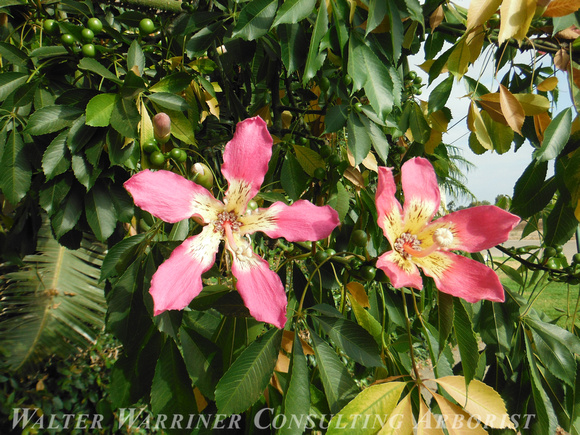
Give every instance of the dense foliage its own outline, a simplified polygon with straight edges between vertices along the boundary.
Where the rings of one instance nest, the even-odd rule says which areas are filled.
[[[454,423],[476,415],[480,422],[463,428],[474,432],[554,434],[558,426],[571,433],[580,433],[580,396],[577,360],[580,350],[576,320],[579,296],[580,258],[566,259],[559,247],[573,237],[580,219],[580,164],[577,106],[554,112],[554,100],[567,91],[578,105],[580,65],[576,63],[580,5],[575,1],[472,0],[469,11],[450,2],[413,0],[363,1],[268,0],[234,1],[127,0],[115,1],[1,0],[0,5],[0,262],[0,350],[4,364],[2,412],[12,420],[11,407],[31,407],[50,412],[112,413],[106,424],[118,429],[122,409],[145,406],[151,427],[159,416],[170,416],[164,424],[168,433],[190,433],[194,427],[244,426],[247,432],[278,429],[282,433],[351,428],[362,434],[384,430],[411,434],[413,414],[419,431],[441,415],[448,433],[454,433]],[[145,169],[173,171],[208,188],[220,200],[228,186],[221,169],[225,144],[232,139],[237,122],[258,115],[266,122],[275,145],[262,188],[249,207],[267,207],[279,200],[288,205],[301,199],[335,208],[341,223],[328,238],[310,244],[252,235],[252,247],[276,271],[288,294],[288,321],[283,331],[251,318],[235,286],[225,248],[221,248],[214,266],[203,275],[204,289],[185,310],[154,315],[150,289],[152,275],[182,241],[202,229],[196,218],[169,224],[137,207],[123,185],[133,175]],[[433,279],[423,276],[423,291],[407,287],[396,290],[375,261],[391,247],[377,221],[378,167],[390,167],[399,185],[401,166],[416,156],[429,159],[442,189],[453,195],[466,194],[463,159],[455,145],[445,143],[445,132],[454,123],[465,124],[470,132],[466,141],[475,154],[533,149],[533,157],[509,198],[503,196],[497,204],[526,221],[523,236],[538,232],[539,242],[517,250],[502,248],[507,258],[489,264],[518,285],[519,291],[506,290],[505,302],[468,302],[438,290]],[[108,363],[117,340],[122,348],[107,377],[89,374],[103,384],[102,398],[73,396],[65,407],[22,396],[41,365],[49,359],[63,360],[93,343],[103,333]],[[533,308],[550,281],[567,283],[570,300],[559,323]],[[449,96],[457,88],[468,88],[469,110],[452,118]],[[488,71],[502,71],[492,90],[485,88],[472,64],[480,59]],[[409,61],[411,56],[423,57],[422,74]],[[160,112],[170,117],[170,134],[164,133]],[[555,70],[565,71],[568,83],[558,82]],[[462,254],[483,263],[481,253]],[[521,61],[523,51],[532,52],[531,61]],[[186,416],[180,424],[171,424],[175,415]]]

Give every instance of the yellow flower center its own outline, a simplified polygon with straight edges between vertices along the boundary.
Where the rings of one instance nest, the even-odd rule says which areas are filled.
[[[442,249],[446,249],[452,246],[454,238],[453,233],[447,228],[438,228],[433,234],[432,238],[434,243],[426,249],[422,248],[417,236],[407,232],[400,235],[396,240],[393,247],[395,251],[399,253],[403,258],[408,259],[412,256],[417,257],[425,257],[437,250]]]

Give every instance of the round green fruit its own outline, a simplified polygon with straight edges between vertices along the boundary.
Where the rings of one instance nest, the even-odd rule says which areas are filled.
[[[44,20],[43,27],[44,31],[51,35],[58,33],[59,28],[58,24],[55,20],[51,19]]]
[[[415,71],[411,71],[407,74],[407,78],[410,80],[415,80],[416,76],[417,78],[417,73]]]
[[[322,145],[320,148],[319,152],[320,156],[326,159],[327,158],[332,154],[332,150],[331,150],[330,146],[326,145]]]
[[[361,267],[363,263],[363,262],[360,258],[356,257],[353,257],[350,261],[350,266],[355,270]]]
[[[349,74],[345,74],[342,79],[343,83],[347,86],[351,85],[353,80],[352,79]]]
[[[73,35],[68,33],[66,33],[61,36],[61,40],[62,44],[67,46],[71,46],[75,43],[75,39]]]
[[[152,20],[148,18],[145,18],[140,21],[139,26],[139,30],[142,34],[146,35],[151,34],[155,30],[155,26]]]
[[[580,264],[580,253],[577,253],[573,255],[572,260],[573,264]]]
[[[150,139],[146,141],[145,141],[142,146],[143,151],[147,154],[150,154],[156,151],[159,151],[159,148],[155,139]]]
[[[377,270],[374,266],[366,265],[361,268],[359,272],[362,279],[369,281],[373,280],[375,278]]]
[[[174,160],[181,163],[185,162],[187,159],[187,155],[185,151],[181,149],[177,148],[175,148],[170,151],[170,157]]]
[[[247,207],[248,209],[253,211],[257,209],[258,208],[258,204],[255,200],[251,200],[250,202],[249,200]]]
[[[334,250],[335,249],[329,248],[325,250],[326,254],[328,254],[329,257],[331,257],[335,255],[336,255],[336,251]]]
[[[94,45],[90,43],[86,44],[85,43],[82,47],[82,52],[85,57],[93,58],[96,54],[96,50]]]
[[[356,102],[353,106],[354,110],[358,113],[362,112],[363,104],[360,102]]]
[[[90,18],[87,23],[87,27],[95,34],[96,34],[100,33],[103,27],[103,25],[101,21],[97,18]]]
[[[326,77],[321,77],[319,81],[319,86],[322,92],[325,93],[329,90],[330,86],[330,80]]]
[[[546,247],[544,251],[544,258],[550,258],[556,256],[558,252],[557,251],[554,247]]]
[[[87,43],[92,41],[94,38],[94,34],[92,30],[88,28],[83,28],[81,32],[81,34],[83,41],[87,42]]]
[[[157,166],[162,166],[165,162],[165,158],[164,154],[158,151],[154,151],[149,157],[149,160],[152,165]]]
[[[351,238],[353,244],[358,247],[365,247],[367,243],[367,234],[364,230],[360,229],[359,229],[357,230],[356,230],[352,233]]]
[[[327,260],[329,256],[327,252],[322,250],[318,251],[317,251],[314,257],[315,261],[320,264],[321,263]]]
[[[341,162],[341,160],[339,156],[335,154],[334,154],[330,156],[328,161],[330,166],[333,167],[337,167]]]
[[[556,261],[552,258],[551,258],[547,261],[546,266],[547,268],[552,269],[559,269],[559,266]]]
[[[324,180],[326,177],[326,172],[324,169],[324,168],[319,167],[314,170],[314,177],[318,179],[319,180]]]

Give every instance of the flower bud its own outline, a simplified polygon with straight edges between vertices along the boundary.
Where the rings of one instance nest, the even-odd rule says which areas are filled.
[[[196,183],[206,188],[206,189],[210,189],[213,185],[213,175],[211,171],[208,166],[202,163],[195,163],[192,168],[193,180]]]
[[[163,144],[168,141],[170,137],[171,127],[171,120],[169,116],[165,113],[162,112],[157,114],[153,118],[153,123],[154,133],[155,139],[159,142]]]

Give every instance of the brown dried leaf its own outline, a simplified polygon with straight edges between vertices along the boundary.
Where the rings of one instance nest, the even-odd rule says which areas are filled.
[[[489,93],[481,96],[478,101],[480,105],[490,116],[494,121],[501,123],[505,125],[508,125],[507,121],[504,116],[501,107],[499,93]]]
[[[442,5],[439,5],[437,9],[430,15],[429,19],[429,23],[432,31],[434,31],[442,22],[444,18],[444,13]]]
[[[500,104],[502,112],[507,121],[509,126],[521,136],[521,131],[525,118],[524,110],[521,104],[505,86],[500,85]]]
[[[554,76],[550,77],[549,77],[543,81],[539,84],[538,83],[537,89],[538,91],[545,92],[554,90],[558,83],[558,78]]]
[[[370,303],[364,287],[362,284],[353,281],[347,284],[346,287],[349,292],[357,303],[361,306],[365,308],[370,308]]]
[[[361,172],[357,169],[352,167],[348,167],[344,172],[343,176],[348,180],[358,189],[363,189],[364,187],[364,177],[363,179]]]
[[[577,11],[580,7],[580,0],[552,0],[548,5],[546,9],[543,14],[543,16],[548,17],[562,17],[568,15]]]
[[[542,142],[544,137],[544,133],[547,127],[551,121],[551,119],[548,113],[541,113],[543,114],[534,115],[533,117],[536,134],[540,142]]]
[[[555,54],[554,59],[554,65],[559,69],[565,71],[567,71],[570,64],[570,58],[568,52],[563,49],[561,49]]]

